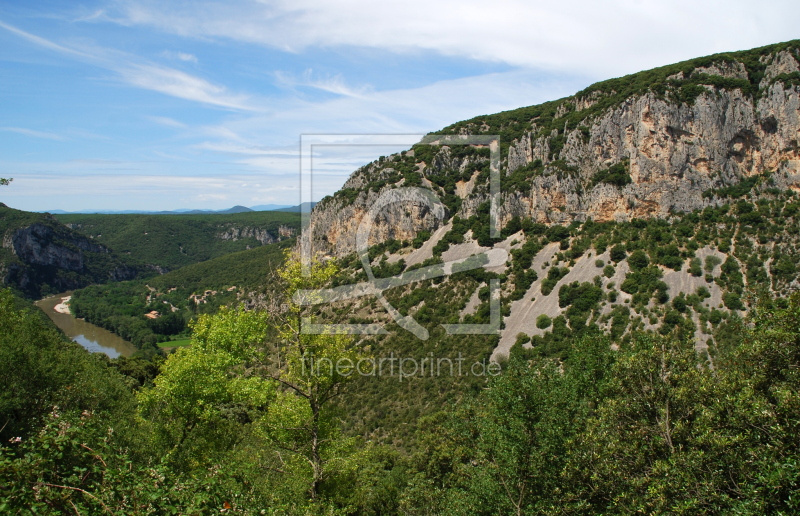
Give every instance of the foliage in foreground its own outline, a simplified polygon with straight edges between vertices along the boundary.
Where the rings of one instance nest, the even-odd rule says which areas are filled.
[[[13,392],[35,392],[40,402],[36,413],[14,416],[26,421],[0,442],[0,510],[12,514],[201,514],[220,511],[252,514],[794,514],[800,509],[800,467],[797,438],[800,422],[800,295],[787,300],[763,300],[754,311],[740,345],[716,356],[713,369],[699,359],[691,345],[676,335],[637,335],[615,352],[606,337],[591,334],[572,342],[564,359],[513,357],[503,374],[477,395],[418,422],[418,446],[407,455],[340,436],[338,416],[326,402],[317,421],[308,394],[344,384],[343,378],[297,376],[297,340],[264,338],[277,319],[258,312],[230,311],[200,318],[195,329],[195,345],[170,356],[152,387],[140,390],[138,416],[130,410],[131,394],[118,390],[118,405],[90,397],[64,398],[56,377],[38,381],[34,375],[14,377],[6,366],[3,370],[4,387],[15,381]],[[58,353],[63,340],[36,348],[52,331],[38,315],[15,305],[6,291],[0,325],[26,329],[0,341],[3,353],[26,352],[32,363]],[[97,382],[111,387],[120,383],[118,375],[84,353]],[[335,358],[354,351],[325,335],[318,341],[305,342]],[[291,359],[277,363],[268,358],[273,343]],[[43,389],[38,382],[52,383],[53,389]],[[2,419],[12,414],[6,402]],[[323,446],[313,446],[315,431]]]

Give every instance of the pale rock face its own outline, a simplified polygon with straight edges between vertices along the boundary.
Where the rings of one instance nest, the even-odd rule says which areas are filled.
[[[341,200],[332,199],[319,210],[315,207],[308,227],[301,238],[310,239],[312,253],[320,252],[340,256],[356,251],[356,233],[368,213],[368,207],[374,203],[378,196],[377,192],[371,191],[366,193],[362,191],[354,203],[347,205]],[[387,206],[373,222],[368,245],[373,245],[390,239],[405,240],[413,239],[421,230],[434,230],[444,223],[436,217],[427,204],[413,202],[407,202]]]
[[[531,180],[532,190],[502,193],[497,216],[503,225],[514,215],[549,224],[566,224],[574,220],[623,221],[633,218],[666,217],[672,212],[687,212],[723,203],[723,199],[702,196],[705,191],[735,184],[743,179],[770,170],[775,188],[800,188],[800,87],[771,81],[780,74],[800,71],[795,55],[784,50],[762,61],[767,65],[761,90],[755,100],[738,90],[716,90],[711,86],[690,105],[673,103],[652,93],[632,97],[582,123],[589,128],[588,138],[577,129],[566,134],[563,148],[557,158],[572,170],[562,170],[548,160],[555,132],[539,136],[535,121],[531,121],[532,130],[510,144],[502,177],[538,159],[545,165],[544,173]],[[361,220],[380,193],[360,190],[366,184],[365,171],[377,172],[379,166],[374,163],[356,171],[344,185],[359,191],[349,205],[342,198],[329,199],[314,208],[306,236],[313,244],[315,250],[343,256],[355,250],[355,233]],[[432,231],[443,224],[421,205],[387,209],[381,221],[377,221],[369,243],[377,243],[390,238],[409,239],[422,229]],[[624,187],[592,182],[594,174],[627,159],[632,182]],[[468,192],[462,184],[458,193],[464,198],[458,215],[469,218],[488,197],[487,184],[472,184]],[[720,62],[694,72],[746,80],[747,71],[742,63]],[[463,171],[467,165],[452,158],[450,150],[443,148],[427,167],[438,170],[449,169]],[[578,111],[590,107],[603,95],[596,92],[586,98],[570,100]]]
[[[274,243],[276,240],[267,230],[259,228],[247,227],[231,227],[216,236],[216,237],[226,241],[236,241],[242,238],[254,238],[260,242],[263,245]]]
[[[748,79],[748,74],[743,63],[737,62],[722,62],[715,63],[708,67],[699,67],[694,70],[692,75],[699,74],[713,75],[737,79]]]
[[[67,270],[79,272],[84,269],[84,257],[80,250],[101,253],[109,253],[108,249],[101,245],[92,243],[85,238],[72,238],[60,243],[56,234],[51,228],[43,224],[36,223],[27,227],[19,229],[9,238],[8,234],[4,239],[4,246],[12,248],[14,254],[23,262],[30,265],[54,266]],[[68,244],[78,249],[68,247],[64,244]]]
[[[764,77],[759,85],[761,89],[768,85],[770,81],[779,75],[791,73],[800,71],[800,68],[797,61],[790,51],[781,51],[775,55],[767,68],[766,68]]]

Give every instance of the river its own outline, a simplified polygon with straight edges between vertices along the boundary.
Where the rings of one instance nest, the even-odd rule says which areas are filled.
[[[61,305],[63,300],[71,296],[72,292],[67,292],[35,302],[59,328],[70,338],[81,345],[90,352],[102,352],[112,358],[116,358],[120,356],[131,356],[136,350],[135,346],[116,335],[106,330],[67,313],[59,313],[56,309],[56,305]]]

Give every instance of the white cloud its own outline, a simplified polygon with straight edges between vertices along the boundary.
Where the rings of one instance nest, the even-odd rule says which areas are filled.
[[[589,79],[568,76],[558,79],[542,79],[535,72],[515,71],[439,82],[415,89],[369,92],[357,97],[340,97],[321,102],[296,102],[275,113],[238,117],[214,126],[205,127],[202,131],[208,138],[191,147],[207,159],[228,160],[240,165],[246,170],[270,176],[288,172],[299,174],[299,143],[301,134],[418,134],[441,128],[457,120],[532,104],[565,96],[587,85]],[[315,174],[325,179],[315,183],[315,198],[335,192],[355,169],[383,155],[404,150],[407,146],[343,146],[333,150],[329,148],[315,156]]]
[[[158,116],[149,116],[145,117],[152,121],[160,125],[176,128],[185,128],[188,126],[183,123],[168,117]]]
[[[115,72],[120,79],[132,86],[155,91],[175,97],[214,106],[243,111],[259,111],[260,109],[250,102],[250,98],[244,95],[231,93],[223,86],[215,85],[204,79],[173,68],[166,67],[151,63],[138,57],[113,50],[97,47],[79,50],[60,44],[22,30],[0,21],[0,27],[39,46]]]
[[[122,79],[134,86],[159,92],[179,98],[216,106],[247,111],[256,109],[248,103],[248,97],[241,95],[231,95],[225,87],[215,85],[203,79],[175,69],[149,64],[130,64],[116,68]]]
[[[625,73],[715,52],[742,49],[797,37],[796,21],[800,15],[800,4],[776,0],[762,2],[757,9],[747,0],[713,0],[702,2],[691,0],[573,0],[562,2],[519,0],[501,0],[489,3],[478,0],[387,0],[379,2],[368,0],[298,0],[228,1],[210,0],[188,3],[170,3],[153,0],[130,0],[117,5],[119,16],[126,23],[152,26],[164,31],[191,37],[221,37],[298,52],[309,47],[356,46],[398,51],[429,50],[446,55],[509,63],[513,65],[606,75]]]
[[[161,55],[169,59],[175,59],[186,62],[198,63],[198,58],[194,55],[189,53],[170,51],[164,51]]]
[[[312,69],[308,69],[298,78],[284,72],[276,72],[275,76],[279,85],[291,87],[308,87],[347,97],[362,97],[371,90],[365,86],[355,88],[347,85],[340,74],[324,77],[315,77]]]
[[[66,138],[56,133],[46,132],[17,127],[0,127],[0,131],[12,132],[32,137],[46,139],[62,141],[66,139]]]
[[[95,57],[91,55],[78,50],[57,44],[49,40],[36,35],[32,34],[0,21],[0,27],[28,41],[44,48],[64,54],[70,55],[77,58],[90,59]]]

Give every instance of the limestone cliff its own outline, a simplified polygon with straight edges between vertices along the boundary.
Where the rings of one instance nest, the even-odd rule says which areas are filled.
[[[724,190],[745,182],[755,195],[773,189],[800,189],[800,42],[796,41],[739,53],[719,54],[599,83],[569,98],[458,123],[436,134],[496,134],[500,136],[502,185],[497,214],[501,225],[518,216],[549,224],[565,224],[574,220],[623,221],[635,218],[666,217],[673,212],[687,212],[725,203]],[[412,150],[374,162],[354,172],[341,191],[316,205],[304,237],[313,244],[314,250],[343,256],[355,250],[355,232],[372,204],[385,190],[405,185],[432,189],[448,208],[447,216],[470,217],[488,198],[488,155],[484,152],[470,154],[455,147],[416,145]],[[371,235],[371,243],[392,239],[409,240],[423,230],[432,230],[444,224],[420,203],[408,202],[382,210]]]
[[[47,292],[68,290],[103,281],[121,281],[135,278],[140,271],[136,267],[126,263],[114,255],[111,250],[62,225],[49,215],[23,212],[0,206],[0,230],[2,234],[2,246],[0,250],[0,265],[3,283],[14,287],[32,297],[37,297]]]

